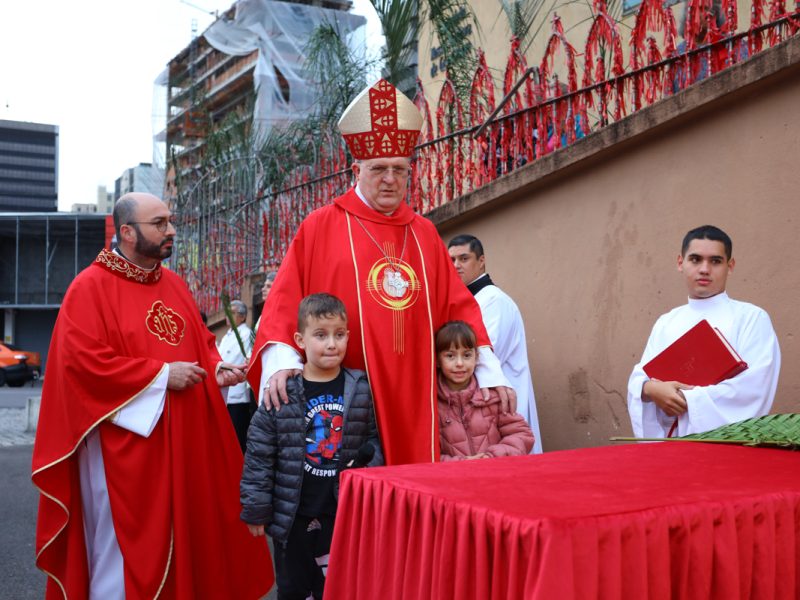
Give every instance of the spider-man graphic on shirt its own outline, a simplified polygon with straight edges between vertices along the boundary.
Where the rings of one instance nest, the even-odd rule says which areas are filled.
[[[318,465],[322,464],[323,459],[332,460],[339,448],[342,436],[342,417],[340,414],[332,415],[327,411],[323,410],[314,415],[314,422],[313,432],[319,436],[308,444],[307,449],[307,456],[310,461]],[[325,435],[328,437],[321,437]]]
[[[343,408],[339,398],[333,400],[329,395],[325,402],[309,402],[310,409],[307,415],[306,457],[305,466],[306,471],[310,471],[315,475],[324,477],[336,475],[336,462],[342,439],[343,417]]]

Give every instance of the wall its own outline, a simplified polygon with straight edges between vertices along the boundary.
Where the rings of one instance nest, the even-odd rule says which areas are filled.
[[[799,411],[800,372],[795,368],[800,358],[800,314],[796,309],[800,280],[797,258],[800,252],[797,158],[800,154],[800,38],[795,38],[551,155],[544,157],[430,215],[446,241],[458,233],[473,233],[483,241],[492,278],[516,300],[523,314],[545,451],[606,444],[610,435],[631,435],[626,406],[626,383],[632,367],[638,360],[656,317],[686,300],[686,289],[675,267],[681,240],[687,230],[710,222],[731,234],[737,265],[728,285],[730,296],[763,306],[770,314],[782,347],[783,367],[773,412]]]
[[[533,18],[529,31],[530,43],[525,40],[522,46],[528,66],[540,66],[551,34],[553,15],[557,14],[560,18],[568,41],[575,49],[578,74],[578,84],[581,88],[585,57],[584,52],[593,17],[592,2],[572,2],[568,0],[554,0],[550,2],[540,2],[541,8]],[[470,2],[470,6],[479,26],[472,28],[470,40],[475,47],[484,50],[488,68],[492,71],[496,83],[495,98],[498,104],[502,98],[502,82],[510,51],[511,32],[507,15],[502,11],[500,2]],[[425,90],[431,110],[435,108],[444,79],[440,64],[441,58],[432,61],[431,50],[440,46],[429,20],[422,23],[419,39],[419,76]],[[617,28],[620,35],[625,66],[630,63],[630,37],[639,7],[638,3],[633,10],[623,12],[623,0],[607,0],[608,14],[618,23]],[[749,29],[752,0],[737,0],[738,22],[737,32]],[[666,2],[671,8],[678,32],[678,42],[682,41],[681,33],[686,11],[686,1]],[[567,83],[564,51],[558,50],[553,68],[562,83]],[[663,33],[656,33],[655,37],[659,48],[663,50]],[[522,4],[534,3],[538,0],[528,0]],[[436,74],[432,76],[432,67],[436,67]]]

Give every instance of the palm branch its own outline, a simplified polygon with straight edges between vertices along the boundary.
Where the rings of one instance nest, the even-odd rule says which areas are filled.
[[[609,438],[613,441],[679,441],[712,442],[764,447],[775,447],[793,449],[800,449],[800,413],[784,413],[757,417],[729,424],[706,432],[687,435],[677,438],[635,438],[615,437]]]
[[[381,22],[386,43],[382,57],[384,61],[383,76],[409,96],[414,94],[417,60],[417,45],[419,34],[419,24],[416,0],[370,0]]]
[[[505,13],[509,23],[509,27],[513,36],[520,40],[522,53],[526,53],[533,41],[534,37],[530,35],[531,29],[537,16],[541,11],[544,4],[545,0],[499,0],[501,7],[501,13]]]
[[[324,23],[315,29],[304,49],[304,67],[307,77],[315,84],[317,101],[313,113],[320,122],[331,122],[337,120],[354,96],[366,86],[365,73],[370,65],[366,58],[357,56],[349,49],[337,27],[328,23]]]
[[[432,23],[432,33],[435,33],[441,48],[446,65],[448,78],[452,81],[463,105],[467,106],[473,76],[477,67],[477,56],[468,31],[473,32],[477,40],[480,38],[479,23],[467,0],[426,0],[424,9],[419,17]]]
[[[238,329],[232,310],[229,295],[223,292],[221,295],[221,301],[223,305],[224,312],[237,341],[243,357],[247,360],[249,358],[245,346]]]

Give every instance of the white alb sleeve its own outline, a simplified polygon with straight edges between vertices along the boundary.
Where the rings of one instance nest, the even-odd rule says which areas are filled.
[[[169,375],[169,364],[165,363],[160,373],[152,384],[147,388],[136,398],[117,412],[112,420],[114,424],[144,437],[149,437],[163,412]]]
[[[262,370],[258,394],[258,404],[262,404],[264,390],[269,379],[273,374],[280,370],[291,369],[303,370],[303,363],[300,354],[293,348],[285,344],[279,343],[274,343],[267,346],[261,355]]]
[[[480,387],[483,388],[494,388],[500,386],[511,387],[510,383],[503,373],[500,361],[489,346],[478,347],[478,359],[474,373]]]

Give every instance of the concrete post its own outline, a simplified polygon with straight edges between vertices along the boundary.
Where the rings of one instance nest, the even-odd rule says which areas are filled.
[[[26,402],[27,408],[27,417],[26,432],[35,432],[37,427],[40,407],[41,398],[39,395],[34,397],[28,397]]]

